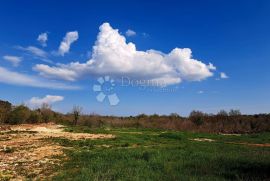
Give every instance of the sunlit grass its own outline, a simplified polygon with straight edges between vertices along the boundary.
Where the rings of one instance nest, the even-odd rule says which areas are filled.
[[[52,140],[64,146],[73,148],[65,151],[69,159],[63,162],[63,166],[54,178],[56,180],[229,180],[260,180],[270,178],[270,151],[269,147],[259,147],[244,145],[232,144],[229,142],[244,143],[269,143],[270,134],[266,133],[250,135],[230,136],[226,136],[214,134],[209,134],[169,131],[142,129],[111,129],[107,128],[101,129],[90,129],[87,127],[68,127],[67,131],[77,132],[100,133],[108,133],[116,135],[116,138],[111,139],[89,140],[79,140],[75,141],[58,138]],[[213,142],[198,142],[191,140],[195,138],[208,138],[214,140]]]

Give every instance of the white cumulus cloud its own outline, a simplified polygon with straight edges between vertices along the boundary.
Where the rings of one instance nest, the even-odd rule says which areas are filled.
[[[212,76],[213,76],[213,71],[217,68],[212,64],[206,64],[199,60],[193,58],[191,49],[187,48],[175,48],[167,54],[156,50],[139,51],[132,42],[127,43],[125,37],[119,34],[118,30],[111,27],[109,23],[104,23],[99,27],[100,31],[97,37],[95,44],[92,49],[92,55],[91,59],[84,63],[74,62],[67,64],[62,64],[52,67],[40,64],[35,66],[34,70],[39,71],[41,76],[42,75],[46,77],[56,78],[73,81],[84,76],[103,75],[109,75],[117,77],[125,76],[134,79],[142,80],[158,81],[165,85],[180,83],[182,81],[200,81]]]
[[[32,97],[29,101],[28,99],[27,104],[31,107],[39,107],[43,105],[43,104],[47,104],[50,105],[54,103],[59,102],[64,100],[64,97],[63,96],[51,95],[46,95],[46,96],[42,98],[36,97]]]
[[[220,75],[221,80],[222,79],[225,79],[230,78],[225,74],[227,73],[221,72]]]
[[[20,66],[19,65],[22,60],[22,57],[8,55],[4,55],[6,56],[3,56],[3,59],[10,62],[14,67]]]
[[[75,42],[77,39],[78,41],[79,35],[77,31],[72,31],[74,32],[67,32],[66,35],[61,43],[59,47],[58,52],[60,55],[64,56],[64,54],[68,53],[70,49],[71,44]]]
[[[136,34],[136,32],[130,29],[128,29],[125,34],[126,34],[126,36],[130,37],[131,36],[135,36]]]
[[[46,47],[47,46],[48,34],[46,33],[42,33],[38,36],[37,41],[42,45],[40,46]]]

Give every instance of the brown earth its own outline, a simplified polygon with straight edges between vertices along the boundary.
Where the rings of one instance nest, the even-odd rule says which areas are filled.
[[[43,179],[53,175],[53,169],[61,163],[61,159],[65,159],[65,155],[63,151],[63,147],[55,143],[48,141],[48,138],[64,138],[72,140],[87,139],[102,139],[113,138],[116,136],[109,134],[99,134],[77,133],[64,132],[64,128],[62,125],[50,124],[38,124],[34,125],[28,124],[22,124],[24,125],[4,126],[0,126],[0,180],[26,180],[26,178],[39,179]]]

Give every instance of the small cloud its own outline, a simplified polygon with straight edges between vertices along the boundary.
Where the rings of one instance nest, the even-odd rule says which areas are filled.
[[[70,49],[71,44],[78,40],[79,36],[77,31],[72,31],[74,32],[67,32],[65,37],[64,37],[62,42],[61,43],[59,47],[58,52],[61,56],[64,56],[64,54],[68,53]]]
[[[64,97],[63,96],[51,95],[46,95],[46,96],[42,98],[36,97],[32,97],[31,99],[27,101],[27,104],[31,107],[40,107],[44,104],[46,104],[50,105],[54,103],[59,102],[64,100]]]
[[[19,65],[22,60],[22,57],[7,55],[2,57],[4,58],[3,59],[10,62],[10,64],[11,62],[14,67],[20,66]]]
[[[130,36],[135,36],[136,34],[136,32],[130,29],[128,29],[125,34],[127,35],[125,36],[132,37]]]
[[[18,46],[14,47],[25,52],[29,54],[26,55],[29,55],[30,53],[31,58],[39,59],[44,62],[48,63],[53,64],[53,61],[48,58],[49,54],[45,51],[41,49],[34,46],[23,47],[21,46]]]
[[[45,58],[47,58],[48,55],[47,52],[46,52],[43,50],[33,46],[24,47],[20,46],[15,47],[21,50],[25,51],[34,55],[38,57]]]
[[[42,33],[38,36],[37,41],[42,45],[40,46],[46,47],[47,46],[48,34],[46,33]]]
[[[205,92],[201,90],[196,93],[200,94],[203,94]]]
[[[211,70],[216,70],[216,67],[211,63],[209,63],[208,68]]]
[[[150,35],[147,33],[143,32],[142,35],[143,37],[148,38]]]
[[[228,76],[223,72],[220,73],[220,78],[223,79],[228,79],[230,77]]]
[[[50,67],[47,65],[42,64],[38,64],[33,67],[34,72],[35,71],[38,71],[40,75],[46,78],[56,78],[69,81],[75,81],[77,77],[76,71],[75,73],[74,71],[67,69],[63,69],[65,68],[60,69],[56,67]]]

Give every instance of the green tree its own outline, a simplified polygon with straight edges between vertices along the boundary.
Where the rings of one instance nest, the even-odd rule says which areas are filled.
[[[6,101],[4,101],[0,100],[0,123],[5,123],[7,120],[10,113],[12,109],[12,104]]]
[[[36,110],[35,111],[31,111],[30,115],[27,121],[29,123],[38,123],[42,122],[42,116],[40,112]]]
[[[16,107],[12,110],[8,119],[8,123],[13,124],[19,124],[26,123],[29,117],[30,117],[31,111],[29,108],[23,105],[20,105]]]

